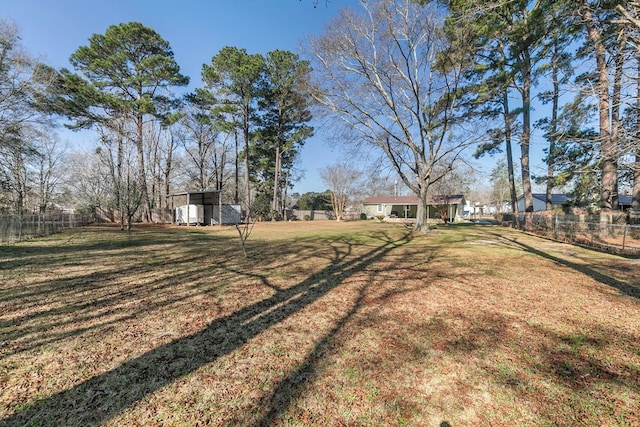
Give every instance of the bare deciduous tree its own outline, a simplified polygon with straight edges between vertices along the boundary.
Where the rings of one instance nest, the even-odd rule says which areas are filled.
[[[35,168],[37,171],[37,196],[40,213],[44,213],[50,203],[54,201],[55,196],[60,193],[63,174],[63,164],[66,154],[66,147],[61,144],[56,135],[50,135],[45,132],[39,131],[34,134],[34,142],[37,153],[35,157]]]
[[[460,100],[458,96],[464,64],[463,58],[445,54],[446,41],[441,36],[437,9],[433,6],[420,6],[408,0],[382,0],[378,2],[361,2],[363,10],[344,9],[328,27],[323,35],[311,41],[310,52],[317,85],[316,99],[349,129],[351,137],[349,143],[374,147],[384,153],[404,184],[419,197],[415,231],[428,232],[426,202],[430,186],[444,177],[459,158],[464,148],[471,142],[455,132],[457,123],[455,116]]]
[[[34,162],[39,154],[33,137],[41,125],[47,124],[48,118],[33,107],[36,94],[50,83],[50,73],[22,48],[20,38],[16,25],[11,22],[0,19],[0,199],[2,203],[0,210],[22,213],[27,207],[27,201],[36,178],[33,176]]]
[[[354,194],[358,185],[358,178],[361,173],[353,167],[343,163],[328,166],[320,170],[320,177],[331,193],[331,202],[337,221],[343,220],[349,197]]]
[[[179,122],[178,142],[183,148],[188,161],[189,168],[187,172],[190,180],[189,187],[200,191],[213,189],[222,191],[224,182],[231,178],[229,170],[230,166],[229,162],[233,160],[233,153],[232,140],[233,132],[227,132],[229,125],[223,122],[222,115],[215,111],[215,104],[211,94],[199,88],[196,92],[187,96],[183,116]]]

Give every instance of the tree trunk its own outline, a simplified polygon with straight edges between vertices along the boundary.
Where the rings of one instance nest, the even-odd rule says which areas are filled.
[[[137,147],[138,171],[139,176],[138,181],[139,188],[143,210],[142,215],[143,221],[147,223],[151,221],[151,207],[148,193],[146,180],[143,137],[143,119],[142,115],[138,115],[137,120],[137,139],[136,143]]]
[[[167,154],[167,158],[165,164],[164,182],[165,186],[165,196],[170,194],[171,186],[170,180],[171,180],[172,161],[173,145],[173,136],[171,136],[171,148]]]
[[[555,161],[554,159],[556,147],[558,116],[560,89],[559,84],[558,55],[559,55],[557,43],[554,43],[554,49],[552,63],[552,82],[553,86],[552,101],[552,115],[549,132],[549,148],[547,160],[546,198],[546,210],[549,211],[553,209],[552,201],[552,197],[554,177],[554,169]]]
[[[246,210],[246,221],[247,223],[251,222],[251,203],[249,163],[249,153],[250,147],[249,138],[250,134],[249,129],[249,120],[250,114],[249,107],[245,105],[245,110],[243,127],[244,145],[245,143],[244,154],[244,178],[245,180],[244,187]]]
[[[419,183],[419,190],[417,209],[416,218],[416,222],[414,227],[414,231],[426,233],[430,232],[428,224],[427,196],[429,183],[424,180],[420,180],[423,181]]]
[[[505,140],[507,161],[508,177],[510,195],[512,212],[514,215],[514,226],[519,228],[519,222],[517,196],[517,192],[515,182],[515,176],[513,160],[512,145],[512,136],[511,127],[512,123],[507,90],[505,90],[503,94],[504,123],[505,125]]]
[[[615,168],[616,176],[612,183],[613,187],[612,192],[612,210],[618,210],[618,176],[617,178],[619,150],[622,125],[620,115],[622,91],[622,86],[625,61],[625,48],[627,41],[623,33],[618,36],[618,48],[614,58],[615,64],[613,87],[613,91],[611,95],[612,102],[611,109],[611,137],[612,153],[614,158],[613,163]]]
[[[123,165],[124,151],[124,139],[120,131],[119,133],[118,138],[117,156],[116,175],[116,192],[115,196],[116,198],[116,206],[118,210],[120,225],[121,230],[124,230],[125,226],[124,208],[123,204],[122,195]]]
[[[598,78],[597,85],[599,117],[599,129],[601,147],[602,169],[600,203],[601,211],[603,215],[602,219],[606,221],[613,211],[617,206],[617,152],[617,148],[611,136],[611,124],[609,116],[610,103],[609,94],[609,80],[606,56],[606,49],[601,37],[601,33],[595,24],[593,15],[588,5],[585,1],[582,10],[588,37],[594,47]]]
[[[239,140],[238,135],[237,128],[234,129],[235,151],[235,163],[234,184],[235,182],[234,191],[234,202],[237,206],[239,203]]]
[[[521,167],[523,188],[524,212],[533,212],[533,202],[531,181],[530,168],[530,155],[531,117],[531,60],[528,52],[524,52],[524,57],[522,63],[522,86],[521,90],[522,102],[522,112],[523,128],[521,138]]]
[[[288,196],[289,180],[289,172],[288,168],[285,172],[285,184],[282,192],[282,196],[281,201],[282,201],[281,210],[283,219],[286,219],[285,211],[286,209],[286,201]]]
[[[336,221],[341,221],[344,211],[345,201],[346,197],[333,191],[331,192],[332,204],[333,208],[336,215]]]
[[[168,130],[169,134],[169,144],[167,156],[165,164],[164,182],[165,188],[164,195],[166,200],[166,196],[170,194],[171,188],[171,184],[170,182],[173,163],[172,161],[175,144],[175,140],[171,126],[170,125]],[[165,212],[169,211],[168,203],[165,207],[166,211]],[[172,221],[173,217],[170,213],[169,217]],[[166,218],[165,214],[162,216]]]
[[[275,159],[274,182],[273,190],[272,209],[272,220],[276,222],[276,213],[280,211],[278,204],[279,197],[280,193],[279,186],[280,179],[281,159],[282,155],[281,150],[281,144],[278,142],[276,145]]]

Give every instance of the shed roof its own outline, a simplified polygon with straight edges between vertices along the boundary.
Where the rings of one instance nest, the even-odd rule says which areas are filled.
[[[165,196],[168,198],[182,197],[185,196],[187,204],[200,204],[204,205],[215,204],[219,203],[218,197],[219,199],[220,190],[208,190],[206,191],[191,191],[169,194]]]

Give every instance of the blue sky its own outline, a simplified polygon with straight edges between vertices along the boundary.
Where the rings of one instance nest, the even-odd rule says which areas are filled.
[[[0,10],[0,18],[14,21],[18,26],[23,45],[28,52],[56,68],[69,67],[68,58],[79,47],[87,44],[91,34],[103,34],[109,26],[126,22],[137,21],[153,29],[169,42],[183,74],[190,76],[192,89],[201,85],[200,74],[202,64],[210,62],[212,56],[225,46],[244,48],[250,53],[266,53],[275,49],[296,51],[300,42],[307,34],[316,35],[321,33],[326,23],[343,7],[358,5],[358,0],[319,0],[315,8],[312,0],[186,0],[180,1],[154,0],[5,0]],[[322,135],[315,135],[302,150],[300,168],[306,171],[305,178],[296,185],[294,191],[302,193],[309,191],[323,191],[324,187],[318,175],[318,170],[337,161],[338,154],[325,144]]]
[[[326,24],[344,7],[359,7],[359,0],[318,0],[314,8],[314,0],[185,0],[181,1],[157,0],[4,0],[0,12],[0,18],[14,21],[18,26],[24,47],[29,53],[42,59],[56,68],[69,67],[68,58],[79,47],[87,44],[91,34],[103,34],[109,26],[126,22],[137,21],[153,29],[169,42],[182,72],[191,78],[190,90],[201,85],[200,75],[202,64],[210,62],[212,56],[225,46],[244,48],[250,53],[266,53],[275,49],[297,51],[300,42],[308,35],[320,35]],[[304,178],[295,184],[294,192],[304,193],[310,191],[320,192],[326,189],[319,176],[319,170],[338,161],[341,155],[327,142],[327,138],[319,131],[305,145],[301,152],[298,168],[304,170]],[[547,144],[535,129],[532,141],[532,173],[542,174],[541,150]],[[484,158],[477,163],[486,175],[477,180],[480,187],[488,185],[487,175],[496,159]],[[73,146],[91,137],[65,133],[61,137]],[[519,163],[519,147],[514,143],[514,162]]]

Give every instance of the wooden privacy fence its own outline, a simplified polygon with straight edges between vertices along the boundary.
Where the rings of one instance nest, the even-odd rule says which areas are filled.
[[[58,214],[46,214],[34,215],[30,214],[18,215],[0,215],[0,243],[10,243],[17,242],[40,236],[44,236],[55,233],[63,229],[82,226],[94,221],[94,216],[90,214],[77,214],[62,213]]]
[[[295,216],[297,220],[335,220],[335,215],[333,211],[325,210],[301,210],[295,209],[291,211]]]
[[[329,210],[304,210],[294,209],[289,211],[293,216],[294,214],[297,220],[331,220],[335,221],[336,217],[334,212]],[[360,220],[360,212],[345,212],[342,216],[342,220],[349,221],[356,220]]]

